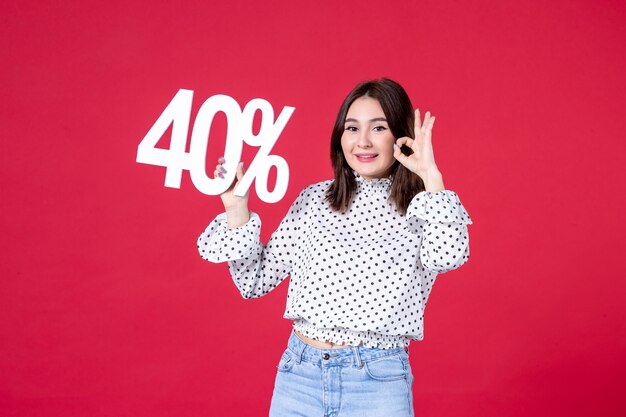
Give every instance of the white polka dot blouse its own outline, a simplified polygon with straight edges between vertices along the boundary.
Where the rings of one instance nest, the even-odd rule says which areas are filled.
[[[426,303],[438,273],[461,267],[469,258],[469,241],[467,225],[473,223],[455,192],[447,190],[436,192],[420,192],[411,201],[406,216],[402,216],[388,200],[391,179],[366,180],[356,174],[357,190],[351,207],[343,214],[332,210],[325,201],[325,193],[332,180],[325,181],[308,186],[299,195],[265,246],[260,241],[261,220],[257,214],[251,212],[249,221],[237,229],[227,229],[226,214],[219,214],[199,237],[198,246],[201,257],[211,262],[227,262],[232,278],[244,298],[260,297],[268,293],[290,275],[285,318],[293,321],[293,327],[304,335],[321,341],[380,348],[406,347],[412,339],[423,340],[423,319]]]

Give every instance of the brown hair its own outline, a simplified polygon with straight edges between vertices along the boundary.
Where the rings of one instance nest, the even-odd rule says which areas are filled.
[[[326,191],[326,200],[334,210],[344,212],[350,207],[357,185],[352,169],[346,161],[341,144],[341,140],[345,127],[345,121],[348,110],[354,101],[360,97],[367,96],[377,100],[382,108],[391,132],[395,138],[407,136],[414,139],[414,122],[415,118],[412,104],[405,90],[396,82],[385,78],[367,81],[359,84],[350,92],[344,100],[339,110],[331,136],[330,155],[335,179]],[[392,182],[389,199],[400,213],[404,216],[412,198],[419,192],[425,190],[422,179],[395,160],[391,172]],[[410,155],[413,150],[403,145],[401,151],[406,155]]]

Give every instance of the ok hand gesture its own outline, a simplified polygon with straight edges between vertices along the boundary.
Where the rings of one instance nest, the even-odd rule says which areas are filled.
[[[430,112],[426,112],[423,124],[421,121],[421,117],[419,109],[415,109],[415,139],[408,137],[403,137],[396,140],[396,146],[394,150],[394,157],[403,165],[408,169],[421,177],[425,184],[427,191],[439,191],[444,189],[441,175],[435,162],[432,144],[432,129],[435,121],[435,117],[431,116]],[[404,155],[401,151],[402,144],[408,146],[414,152],[410,155]]]

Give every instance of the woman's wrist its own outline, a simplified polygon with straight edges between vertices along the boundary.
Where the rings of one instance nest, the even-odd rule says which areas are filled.
[[[235,207],[226,209],[227,224],[229,229],[237,228],[243,225],[249,221],[250,217],[250,213],[247,207]]]
[[[445,189],[441,172],[436,168],[434,168],[426,172],[418,174],[424,183],[425,189],[426,191],[433,192],[443,191]]]

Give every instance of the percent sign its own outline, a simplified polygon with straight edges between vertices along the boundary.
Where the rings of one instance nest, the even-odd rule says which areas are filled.
[[[199,191],[207,195],[219,195],[229,188],[236,176],[236,167],[241,159],[244,142],[251,146],[260,148],[234,192],[238,196],[245,196],[254,180],[256,193],[263,202],[272,203],[279,201],[286,193],[289,177],[289,166],[283,157],[269,154],[296,108],[285,106],[275,121],[273,108],[270,103],[263,99],[257,98],[248,102],[242,112],[238,103],[232,98],[226,95],[216,95],[208,98],[197,113],[192,132],[189,152],[185,152],[189,127],[193,97],[193,91],[180,89],[139,144],[136,162],[166,167],[165,187],[180,188],[183,170],[188,170],[194,185]],[[220,111],[226,115],[228,125],[224,155],[226,171],[224,178],[209,178],[206,174],[206,156],[211,125],[214,117]],[[155,146],[172,124],[172,135],[169,149],[162,149]],[[272,192],[268,191],[268,176],[272,166],[276,167],[277,173],[276,183]],[[253,131],[254,116],[257,111],[261,111],[261,122],[259,132],[255,135]]]

